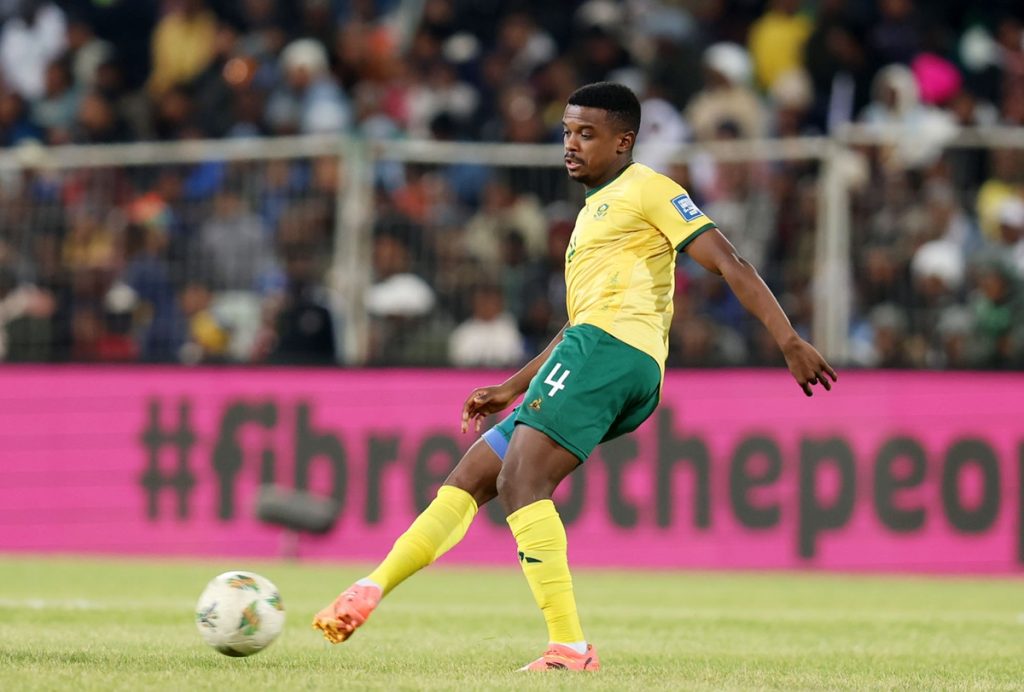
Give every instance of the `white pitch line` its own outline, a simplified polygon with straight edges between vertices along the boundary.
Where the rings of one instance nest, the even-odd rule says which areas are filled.
[[[11,608],[41,610],[50,609],[81,610],[102,610],[112,608],[109,604],[83,599],[74,599],[60,600],[37,598],[16,599],[0,598],[0,608]]]
[[[0,608],[42,610],[127,610],[150,609],[162,607],[179,608],[192,606],[183,602],[176,601],[172,602],[168,601],[161,602],[153,601],[124,601],[108,602],[86,599],[63,599],[29,598],[18,599],[6,598],[0,598]]]

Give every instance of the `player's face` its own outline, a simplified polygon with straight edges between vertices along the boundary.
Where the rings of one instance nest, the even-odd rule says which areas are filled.
[[[569,177],[590,187],[602,184],[621,169],[624,164],[623,159],[630,151],[634,133],[622,131],[615,121],[611,120],[607,111],[602,109],[567,104],[563,118],[563,142],[565,153],[565,164]]]

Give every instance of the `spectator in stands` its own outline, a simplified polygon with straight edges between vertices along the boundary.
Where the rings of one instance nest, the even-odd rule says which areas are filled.
[[[936,327],[937,347],[929,359],[928,366],[940,369],[968,369],[976,367],[979,359],[975,336],[975,319],[972,310],[962,305],[956,305],[943,312]]]
[[[408,247],[400,238],[391,234],[383,233],[376,236],[374,241],[373,264],[375,279],[367,294],[366,300],[369,311],[373,314],[388,316],[417,316],[426,314],[434,305],[435,297],[431,288],[424,280],[411,271],[412,262]]]
[[[906,368],[912,365],[909,359],[907,337],[908,326],[906,317],[902,309],[892,304],[883,304],[874,308],[870,313],[869,320],[872,335],[871,342],[872,351],[866,364],[871,367],[890,369]]]
[[[489,139],[513,143],[534,144],[552,140],[549,132],[545,130],[541,111],[530,87],[521,83],[514,83],[501,89],[498,95],[498,106],[496,116],[484,124],[481,132]]]
[[[669,364],[674,367],[719,367],[740,365],[745,361],[746,353],[742,338],[735,331],[717,324],[705,315],[694,315],[686,318],[674,320],[670,342]]]
[[[70,142],[73,128],[78,112],[81,92],[75,85],[72,78],[70,62],[64,58],[51,63],[46,70],[44,94],[32,105],[31,118],[34,125],[45,133],[44,137],[49,144],[61,144]]]
[[[211,59],[207,67],[191,81],[189,90],[193,95],[195,121],[204,137],[220,138],[229,135],[236,121],[235,98],[236,90],[249,88],[255,75],[255,62],[238,54],[238,34],[234,27],[223,23],[218,26]]]
[[[321,44],[312,39],[299,39],[289,44],[281,53],[280,66],[284,76],[283,82],[272,94],[267,105],[266,118],[273,132],[280,134],[341,132],[351,125],[350,107],[344,94],[329,72],[326,52]]]
[[[955,244],[966,257],[980,245],[980,234],[959,203],[955,191],[946,179],[932,180],[925,187],[926,207],[928,211],[928,231],[935,236]]]
[[[549,325],[549,329],[553,327],[561,328],[565,321],[562,317],[567,317],[567,307],[565,301],[566,290],[565,281],[565,260],[573,229],[572,221],[556,218],[550,223],[544,260],[547,279],[545,287],[547,298],[551,305],[554,324]]]
[[[997,67],[997,82],[995,89],[998,101],[1002,104],[1003,117],[1007,120],[1007,100],[1015,101],[1024,90],[1024,22],[1021,17],[1010,13],[1005,13],[996,24],[995,31],[994,62]]]
[[[55,3],[44,0],[22,0],[18,13],[4,22],[0,34],[0,67],[5,84],[28,102],[43,97],[46,90],[46,68],[63,53],[67,45],[67,33],[65,15]]]
[[[776,232],[777,209],[768,189],[758,179],[758,166],[744,162],[722,162],[715,166],[713,176],[708,182],[702,207],[725,231],[730,240],[744,256],[757,266],[765,266],[765,259]],[[722,139],[734,139],[739,130],[730,123],[724,123],[721,129],[729,133],[718,138]]]
[[[988,240],[998,242],[1000,234],[999,229],[1003,204],[1009,199],[1024,195],[1024,150],[1009,148],[999,148],[992,151],[990,157],[991,173],[989,178],[983,182],[977,191],[975,213],[984,237]]]
[[[280,220],[288,210],[289,205],[301,189],[302,182],[293,162],[286,159],[269,161],[256,181],[258,188],[255,197],[257,210],[264,222],[268,228],[276,228]]]
[[[0,361],[27,361],[46,360],[48,355],[45,347],[52,339],[52,326],[50,320],[57,308],[54,296],[49,292],[17,277],[17,271],[6,264],[0,264]],[[6,250],[0,246],[0,260],[5,259]]]
[[[156,98],[171,87],[188,83],[202,72],[214,57],[217,23],[216,15],[208,8],[204,0],[178,0],[176,7],[166,14],[157,24],[152,39],[153,68],[148,81],[148,88]]]
[[[978,359],[976,364],[986,368],[1003,369],[1019,368],[1024,362],[1024,331],[1021,327],[1024,316],[1018,278],[1004,257],[998,255],[986,256],[977,259],[975,271],[976,290],[972,298],[972,307],[974,315],[974,326],[978,341]]]
[[[68,18],[67,31],[67,50],[63,58],[68,62],[69,78],[77,88],[92,88],[96,83],[96,77],[100,65],[116,59],[117,50],[113,44],[99,38],[90,24],[80,15],[72,13]]]
[[[687,121],[693,129],[697,140],[706,141],[714,139],[719,135],[723,124],[730,123],[740,138],[760,137],[764,132],[765,118],[760,101],[749,85],[752,71],[749,55],[741,46],[730,43],[718,43],[708,48],[704,53],[705,87],[695,95],[685,111]]]
[[[921,52],[911,61],[910,66],[915,78],[922,103],[934,106],[946,107],[961,90],[963,81],[960,72],[953,63],[940,56],[933,53]]]
[[[433,222],[447,220],[443,208],[448,206],[450,199],[449,191],[442,176],[426,167],[410,165],[405,167],[405,174],[403,183],[391,192],[391,201],[397,211],[409,220],[425,229]]]
[[[499,275],[505,309],[521,323],[525,317],[527,308],[538,293],[543,295],[546,278],[543,266],[539,260],[532,259],[528,252],[522,234],[515,230],[510,230],[502,239],[501,260]]]
[[[122,59],[116,56],[111,56],[98,64],[92,79],[88,81],[89,89],[96,92],[110,103],[117,119],[125,123],[128,134],[132,139],[149,140],[155,137],[151,102],[144,90],[132,90],[128,87]]]
[[[822,131],[814,124],[812,111],[814,103],[814,96],[810,78],[805,70],[799,68],[784,73],[775,79],[769,93],[772,110],[769,131],[774,137],[792,137],[820,135]]]
[[[1016,272],[1017,276],[1024,280],[1024,201],[1021,197],[1013,196],[1006,199],[1001,205],[999,215],[999,229],[998,246],[1002,254]]]
[[[751,25],[748,45],[754,65],[755,76],[763,89],[771,89],[780,76],[803,66],[804,46],[812,31],[813,25],[811,19],[800,13],[801,0],[771,0],[767,11]]]
[[[64,266],[70,270],[104,268],[113,266],[115,258],[116,238],[113,230],[98,211],[82,208],[73,215],[63,244],[62,255]]]
[[[641,125],[634,151],[635,160],[668,175],[671,162],[680,152],[684,144],[690,137],[690,129],[676,106],[659,96],[659,91],[648,91],[648,97],[641,102],[642,118]]]
[[[458,367],[510,367],[521,364],[524,358],[523,339],[517,327],[515,318],[504,309],[501,287],[495,284],[481,284],[474,291],[472,303],[473,307],[470,318],[458,325],[452,333],[449,342],[449,357],[452,364]]]
[[[631,67],[631,59],[619,39],[617,27],[601,23],[595,23],[584,29],[576,48],[576,67],[580,80],[585,83],[614,78],[618,71]]]
[[[286,279],[285,289],[267,304],[265,318],[273,330],[273,339],[267,358],[269,362],[281,364],[327,365],[339,362],[335,339],[335,320],[328,306],[328,296],[318,280],[318,259],[321,255],[309,236],[296,227],[296,231],[282,239],[281,252]]]
[[[183,343],[179,349],[178,358],[183,364],[194,364],[209,362],[223,362],[226,358],[231,337],[229,329],[218,318],[213,308],[214,294],[203,280],[190,279],[179,292],[179,305],[185,320],[186,328]]]
[[[871,32],[870,43],[873,55],[880,65],[896,63],[909,64],[923,46],[923,33],[920,19],[915,10],[914,0],[879,0],[878,5],[880,20]]]
[[[330,45],[333,33],[339,20],[342,19],[339,4],[330,0],[305,0],[297,4],[296,11],[298,15],[294,33],[313,39],[325,47]],[[365,12],[372,14],[374,2],[368,3],[351,3],[358,6],[350,9],[354,14]]]
[[[961,205],[967,210],[974,205],[978,187],[986,177],[990,157],[988,151],[972,148],[958,148],[946,152],[945,157],[949,163],[951,180]],[[967,83],[949,102],[947,106],[959,127],[990,127],[998,122],[998,111],[993,105],[979,96],[974,89],[974,85]]]
[[[98,92],[93,91],[85,94],[80,102],[76,121],[73,131],[73,138],[76,143],[87,144],[106,144],[122,142],[129,138],[130,134],[127,125],[117,112],[109,100]]]
[[[167,4],[161,0],[60,0],[59,4],[67,10],[69,17],[69,48],[74,54],[76,81],[81,81],[84,75],[78,71],[79,58],[83,52],[87,55],[97,41],[113,48],[113,54],[105,56],[105,60],[115,60],[121,72],[126,92],[134,93],[144,85],[151,72],[153,52],[152,47],[153,30],[159,20],[162,7]],[[91,85],[80,83],[84,88]]]
[[[957,303],[962,293],[966,276],[966,264],[963,252],[955,243],[945,239],[936,239],[924,243],[915,251],[910,263],[913,285],[909,308],[909,318],[910,330],[916,338],[925,339],[931,332],[944,311]],[[911,357],[923,357],[923,351],[917,350]]]
[[[0,146],[11,147],[23,142],[34,140],[40,137],[42,133],[34,126],[28,116],[25,102],[17,93],[0,88]]]
[[[517,231],[524,238],[531,258],[543,256],[546,250],[546,236],[547,223],[537,200],[531,196],[518,194],[505,179],[496,178],[489,181],[484,189],[481,207],[465,224],[465,244],[470,253],[486,268],[493,270],[500,264],[502,237],[510,231]]]
[[[945,142],[949,141],[956,135],[956,127],[952,115],[945,111],[921,103],[919,86],[913,72],[904,65],[894,64],[881,69],[873,83],[873,100],[861,114],[861,120],[881,132],[894,127],[904,128],[904,134],[890,150],[887,163],[895,168],[918,167],[934,162],[938,157]]]
[[[159,139],[168,141],[199,138],[202,133],[199,119],[196,115],[196,104],[192,95],[194,90],[184,85],[174,85],[163,91],[156,99],[153,120],[154,134]]]
[[[477,260],[469,254],[464,245],[462,228],[458,226],[440,228],[436,233],[433,249],[435,261],[430,282],[436,293],[439,309],[451,317],[454,322],[460,322],[471,314],[473,292],[476,286],[488,278]]]
[[[636,36],[631,43],[635,50],[637,46],[650,51],[649,64],[647,68],[647,98],[662,98],[669,102],[677,109],[681,109],[700,88],[701,52],[708,37],[699,33],[696,20],[688,9],[680,6],[660,3],[641,15],[636,31]],[[638,144],[643,143],[642,139],[638,137]],[[646,105],[643,110],[646,114]]]
[[[461,130],[467,129],[469,124],[474,121],[479,103],[479,92],[467,82],[460,79],[454,67],[443,61],[437,61],[424,68],[423,80],[419,80],[408,90],[406,100],[408,131],[413,137],[429,138],[431,124],[438,116],[445,115],[452,119],[455,127]]]
[[[872,103],[861,113],[861,120],[867,124],[912,126],[921,121],[925,112],[920,102],[917,84],[910,69],[902,65],[889,65],[879,72],[874,81]]]
[[[910,293],[910,287],[907,263],[896,246],[879,244],[865,246],[859,253],[857,283],[859,290],[859,302],[862,309],[869,310],[884,302],[893,302],[899,305],[907,304]]]
[[[193,266],[200,269],[199,273],[213,291],[236,291],[251,292],[256,291],[262,282],[276,270],[270,233],[260,217],[249,209],[239,192],[232,189],[236,183],[229,181],[224,189],[220,190],[214,200],[211,217],[200,227],[193,249]]]
[[[138,305],[138,296],[132,288],[121,282],[115,281],[106,292],[103,300],[94,348],[93,358],[98,361],[107,362],[131,362],[139,359],[140,351],[133,334]]]
[[[543,28],[539,27],[529,13],[521,11],[513,11],[502,19],[497,30],[497,41],[494,51],[505,66],[506,78],[513,81],[523,81],[532,76],[536,69],[556,57],[558,48],[552,37]]]
[[[136,293],[140,355],[143,360],[153,362],[169,362],[177,359],[185,332],[185,325],[169,270],[167,255],[169,227],[152,200],[143,199],[134,205],[133,214],[137,222],[129,224],[124,230],[122,239],[123,265],[120,281]]]
[[[437,300],[434,291],[425,280],[413,272],[409,247],[396,234],[379,232],[374,238],[373,259],[373,282],[365,295],[365,306],[370,318],[370,347],[368,357],[370,363],[381,365],[432,363],[444,347],[447,337],[440,337],[447,329],[430,318]]]
[[[567,57],[558,57],[539,68],[531,81],[535,91],[535,97],[540,107],[540,117],[545,131],[560,132],[564,105],[571,94],[577,87],[580,82],[573,64]],[[647,112],[645,105],[645,117]]]
[[[833,132],[840,126],[853,120],[869,102],[871,79],[874,70],[865,46],[863,27],[849,16],[845,0],[824,0],[820,7],[815,28],[805,46],[804,63],[812,80],[815,96],[814,117],[819,127],[826,132]]]

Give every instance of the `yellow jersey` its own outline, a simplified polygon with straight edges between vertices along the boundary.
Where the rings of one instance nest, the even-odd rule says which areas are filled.
[[[679,184],[646,166],[633,162],[612,180],[588,192],[585,205],[579,213],[566,253],[565,270],[569,324],[591,324],[651,356],[663,371],[668,352],[668,334],[672,319],[676,255],[692,240],[715,225],[694,203]]]

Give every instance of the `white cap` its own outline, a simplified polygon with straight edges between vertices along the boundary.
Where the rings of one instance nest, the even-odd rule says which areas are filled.
[[[999,206],[999,223],[1008,226],[1015,228],[1020,228],[1024,227],[1024,200],[1016,196],[1012,196],[1005,199]]]
[[[314,74],[318,74],[327,70],[328,64],[326,52],[322,45],[317,40],[305,38],[292,41],[282,51],[280,58],[282,66],[287,70],[303,68]]]
[[[733,85],[744,85],[750,82],[752,75],[752,63],[748,52],[741,46],[735,43],[727,42],[719,42],[706,49],[703,58],[705,66],[721,74]]]
[[[775,104],[781,107],[800,108],[806,108],[812,104],[814,99],[813,88],[809,74],[802,68],[794,68],[778,76],[772,84],[769,90],[770,95]]]
[[[965,263],[964,258],[958,246],[948,240],[935,240],[923,244],[915,253],[911,261],[911,271],[916,278],[933,277],[939,278],[950,289],[958,288],[963,282],[965,271]]]
[[[118,314],[130,312],[134,309],[138,302],[138,293],[128,285],[122,282],[116,282],[109,289],[104,298],[104,306],[109,312]]]
[[[422,278],[410,273],[405,273],[392,276],[370,287],[365,295],[365,304],[369,313],[378,316],[411,317],[423,315],[429,312],[434,306],[435,298],[432,290]]]

